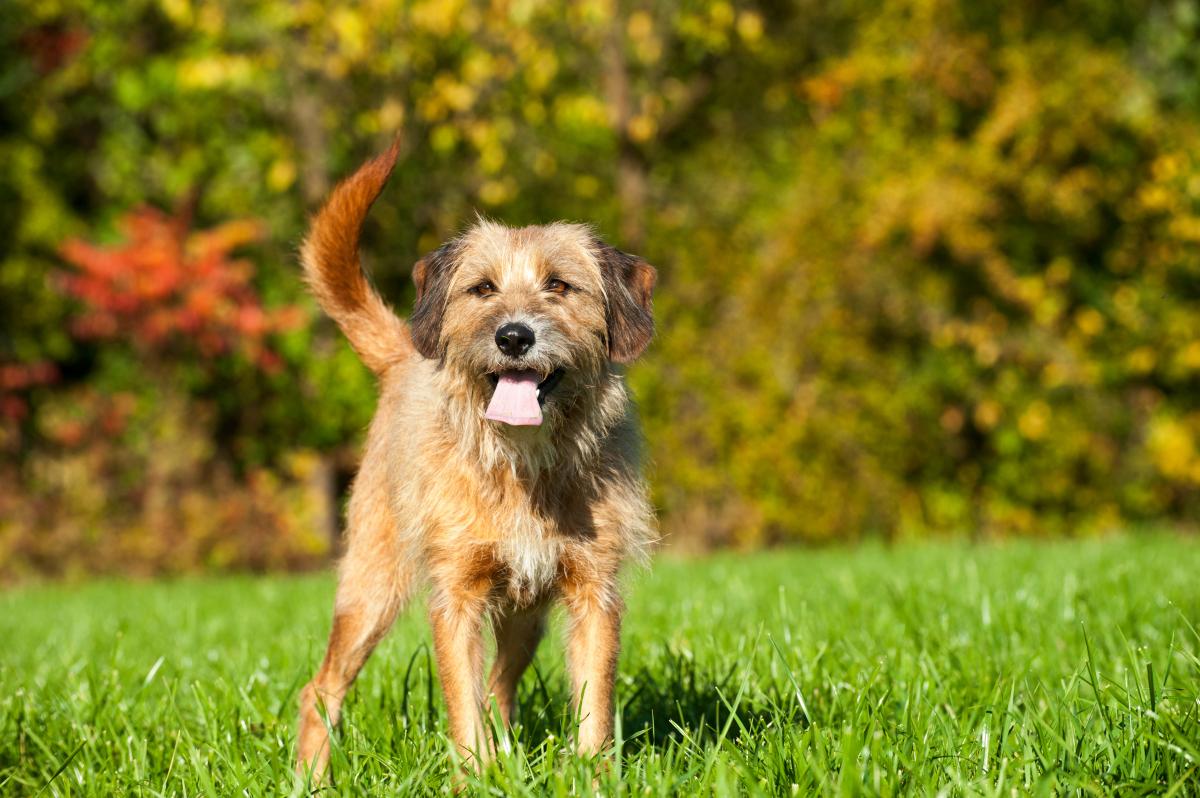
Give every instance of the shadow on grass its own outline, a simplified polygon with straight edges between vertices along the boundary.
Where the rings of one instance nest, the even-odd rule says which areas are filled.
[[[706,745],[722,738],[736,740],[745,732],[760,730],[769,725],[808,726],[805,715],[789,686],[759,677],[738,657],[730,663],[700,663],[692,655],[667,648],[650,660],[620,671],[616,688],[617,721],[624,751],[633,756],[648,749],[663,750],[679,744]],[[403,670],[395,672],[400,682],[400,689],[369,689],[360,684],[349,695],[343,713],[362,718],[369,703],[378,717],[397,719],[373,730],[379,735],[371,748],[400,755],[412,745],[412,734],[421,738],[446,733],[443,700],[428,646],[420,645],[411,653]],[[561,741],[573,738],[579,721],[574,716],[566,672],[558,666],[545,673],[535,663],[520,681],[517,717],[517,739],[529,750],[536,750],[552,738]]]
[[[808,725],[803,713],[790,694],[774,685],[762,685],[735,662],[725,669],[699,664],[690,656],[668,650],[666,658],[620,673],[617,688],[617,720],[625,750],[633,754],[648,748],[662,749],[684,741],[702,745],[723,736],[736,739],[742,732],[761,728],[769,723]],[[542,674],[531,668],[517,716],[526,744],[536,744],[552,734],[561,738],[572,734],[577,720],[570,715],[570,695],[560,683],[548,685]]]

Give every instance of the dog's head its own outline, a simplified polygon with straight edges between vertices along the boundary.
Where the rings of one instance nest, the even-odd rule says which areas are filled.
[[[411,320],[413,344],[424,357],[438,360],[490,397],[487,418],[512,424],[540,424],[542,407],[596,382],[610,362],[627,363],[640,356],[653,335],[652,295],[657,273],[648,263],[605,244],[586,226],[561,223],[515,229],[482,220],[461,236],[418,262],[412,271],[418,294]]]

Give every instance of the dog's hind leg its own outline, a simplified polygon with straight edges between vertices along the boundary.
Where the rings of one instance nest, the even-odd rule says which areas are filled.
[[[316,781],[323,777],[329,757],[329,729],[338,724],[343,699],[371,653],[390,628],[403,602],[403,594],[380,584],[365,592],[361,582],[344,579],[338,589],[332,628],[325,657],[316,676],[302,691],[298,747],[298,770],[301,774],[310,769]]]
[[[325,657],[316,675],[301,693],[297,769],[302,776],[309,771],[315,781],[323,780],[329,757],[329,729],[337,725],[344,697],[371,653],[390,628],[410,593],[410,579],[403,561],[395,551],[395,529],[385,505],[378,504],[379,494],[372,490],[371,470],[365,462],[349,506],[348,552],[341,564],[332,628]]]
[[[545,629],[545,610],[542,606],[524,611],[515,611],[496,618],[493,623],[496,641],[496,658],[489,677],[488,700],[494,699],[504,725],[511,725],[514,719],[517,684],[532,660]]]

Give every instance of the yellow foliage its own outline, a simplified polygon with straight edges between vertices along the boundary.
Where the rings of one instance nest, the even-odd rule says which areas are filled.
[[[1044,401],[1038,400],[1031,403],[1018,418],[1018,429],[1025,438],[1034,441],[1042,439],[1048,432],[1052,414],[1049,405]]]
[[[335,8],[329,18],[329,23],[337,36],[340,53],[348,60],[355,61],[362,57],[367,52],[367,24],[361,13],[346,6]]]
[[[189,0],[160,0],[160,4],[166,16],[178,25],[184,25],[188,24],[192,21],[193,13],[193,9]]]
[[[1200,341],[1191,341],[1182,350],[1179,357],[1180,365],[1185,369],[1191,371],[1200,371]]]
[[[646,142],[652,139],[657,131],[657,125],[654,119],[645,115],[639,115],[632,118],[628,124],[628,135],[636,142]]]
[[[979,428],[985,431],[989,431],[995,428],[1002,418],[1003,410],[1000,404],[994,400],[990,399],[983,399],[976,407],[974,411],[973,417],[976,424]]]
[[[652,18],[646,11],[640,10],[636,10],[630,14],[626,26],[629,37],[635,40],[640,40],[645,39],[653,35],[654,27]]]
[[[289,158],[282,158],[273,162],[267,174],[267,183],[273,191],[285,191],[292,186],[296,178],[297,172],[295,162]]]
[[[761,15],[753,11],[746,10],[739,13],[737,19],[737,31],[741,38],[749,45],[753,45],[759,42],[763,34],[763,23]]]
[[[1098,312],[1095,308],[1089,307],[1082,308],[1076,312],[1074,321],[1077,328],[1086,336],[1091,337],[1097,335],[1104,329],[1105,323],[1103,315]]]
[[[410,15],[413,26],[418,30],[442,37],[446,37],[453,33],[463,11],[464,4],[463,0],[420,0],[411,6]]]
[[[213,89],[223,87],[237,87],[247,85],[254,76],[254,65],[249,57],[237,55],[214,55],[201,56],[181,63],[178,70],[179,80],[182,87],[192,89]]]
[[[1180,420],[1167,417],[1160,417],[1151,422],[1149,433],[1149,450],[1155,465],[1165,476],[1175,479],[1193,479],[1196,466],[1200,464],[1197,458],[1195,435],[1189,425]]]
[[[516,189],[514,182],[510,179],[488,180],[481,185],[478,196],[485,204],[494,206],[503,204],[512,197]]]
[[[1142,346],[1136,348],[1129,353],[1126,358],[1126,365],[1133,372],[1139,374],[1144,374],[1150,372],[1155,367],[1157,360],[1157,355],[1154,349],[1148,346]]]

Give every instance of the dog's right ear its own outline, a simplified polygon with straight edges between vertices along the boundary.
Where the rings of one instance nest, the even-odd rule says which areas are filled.
[[[431,359],[440,359],[442,355],[441,333],[448,294],[450,279],[458,258],[458,245],[453,242],[443,246],[420,260],[413,266],[412,275],[417,293],[413,314],[410,319],[411,334],[414,346],[423,357]]]

